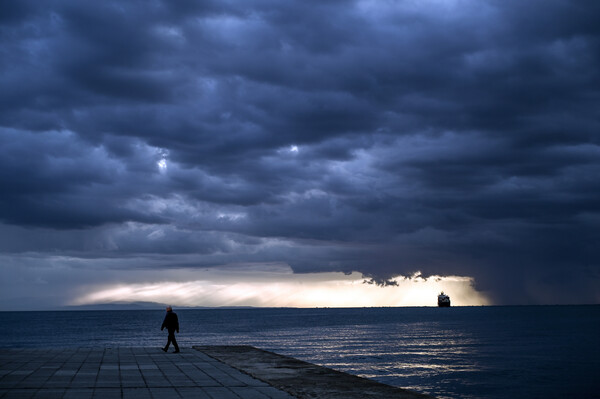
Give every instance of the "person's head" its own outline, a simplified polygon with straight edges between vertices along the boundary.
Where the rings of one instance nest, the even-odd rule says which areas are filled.
[[[166,311],[169,312],[173,311],[172,310],[172,308],[170,305],[166,307]]]

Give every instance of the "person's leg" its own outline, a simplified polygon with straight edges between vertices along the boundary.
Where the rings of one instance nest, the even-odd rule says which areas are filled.
[[[175,335],[173,332],[172,338],[171,340],[173,344],[175,349],[175,353],[178,353],[179,352],[179,348],[175,337]]]
[[[178,346],[176,342],[175,335],[174,331],[169,331],[167,347],[165,348],[168,349],[170,343],[173,343],[174,346],[176,351],[178,351]]]
[[[167,343],[165,347],[164,346],[163,351],[165,351],[165,353],[168,349],[172,340],[172,334],[169,332]]]

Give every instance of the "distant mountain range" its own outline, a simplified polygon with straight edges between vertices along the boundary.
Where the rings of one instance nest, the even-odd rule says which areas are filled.
[[[64,306],[58,310],[164,310],[167,304],[140,301],[138,302],[116,302],[84,305],[68,306]],[[238,309],[255,308],[251,306],[233,306],[211,307],[193,306],[195,307],[181,306],[173,305],[174,310],[179,309]]]

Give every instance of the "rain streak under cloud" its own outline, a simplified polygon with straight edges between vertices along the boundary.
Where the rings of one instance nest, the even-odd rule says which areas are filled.
[[[416,305],[404,295],[420,283],[434,291],[453,283],[461,304],[600,303],[600,119],[597,114],[600,102],[600,5],[597,1],[515,0],[338,1],[309,3],[304,1],[102,2],[36,1],[0,2],[0,297],[5,308],[38,309],[101,300],[176,300],[185,305],[205,305],[207,296],[168,297],[165,291],[209,290],[207,281],[230,287],[222,303],[295,306],[275,294],[277,284],[298,292],[319,292],[345,284],[368,305]],[[261,304],[256,293],[271,288],[269,300]],[[384,292],[393,292],[385,302],[373,302]],[[159,295],[147,296],[160,283]],[[296,306],[320,306],[299,301]]]

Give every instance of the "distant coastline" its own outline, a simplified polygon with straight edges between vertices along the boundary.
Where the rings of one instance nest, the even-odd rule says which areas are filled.
[[[54,310],[60,311],[63,310],[70,311],[93,310],[164,310],[166,304],[154,302],[133,302],[129,303],[111,303],[95,304],[83,305],[65,306]],[[192,306],[180,306],[172,305],[178,309],[247,309],[258,308],[251,306],[224,306],[214,307]]]
[[[83,305],[77,305],[43,309],[0,309],[0,312],[50,312],[73,311],[156,311],[163,311],[167,304],[152,302],[132,302],[130,303],[107,303]],[[422,308],[437,308],[437,305],[417,306],[377,306],[355,307],[313,307],[309,308],[297,307],[269,307],[247,306],[184,306],[172,305],[179,310],[233,310],[238,309],[242,310],[249,309],[348,309],[375,309],[398,308],[408,309],[411,308],[417,309]],[[511,307],[559,307],[582,306],[600,306],[599,304],[537,304],[533,305],[529,304],[493,305],[465,305],[451,306],[454,308]]]

